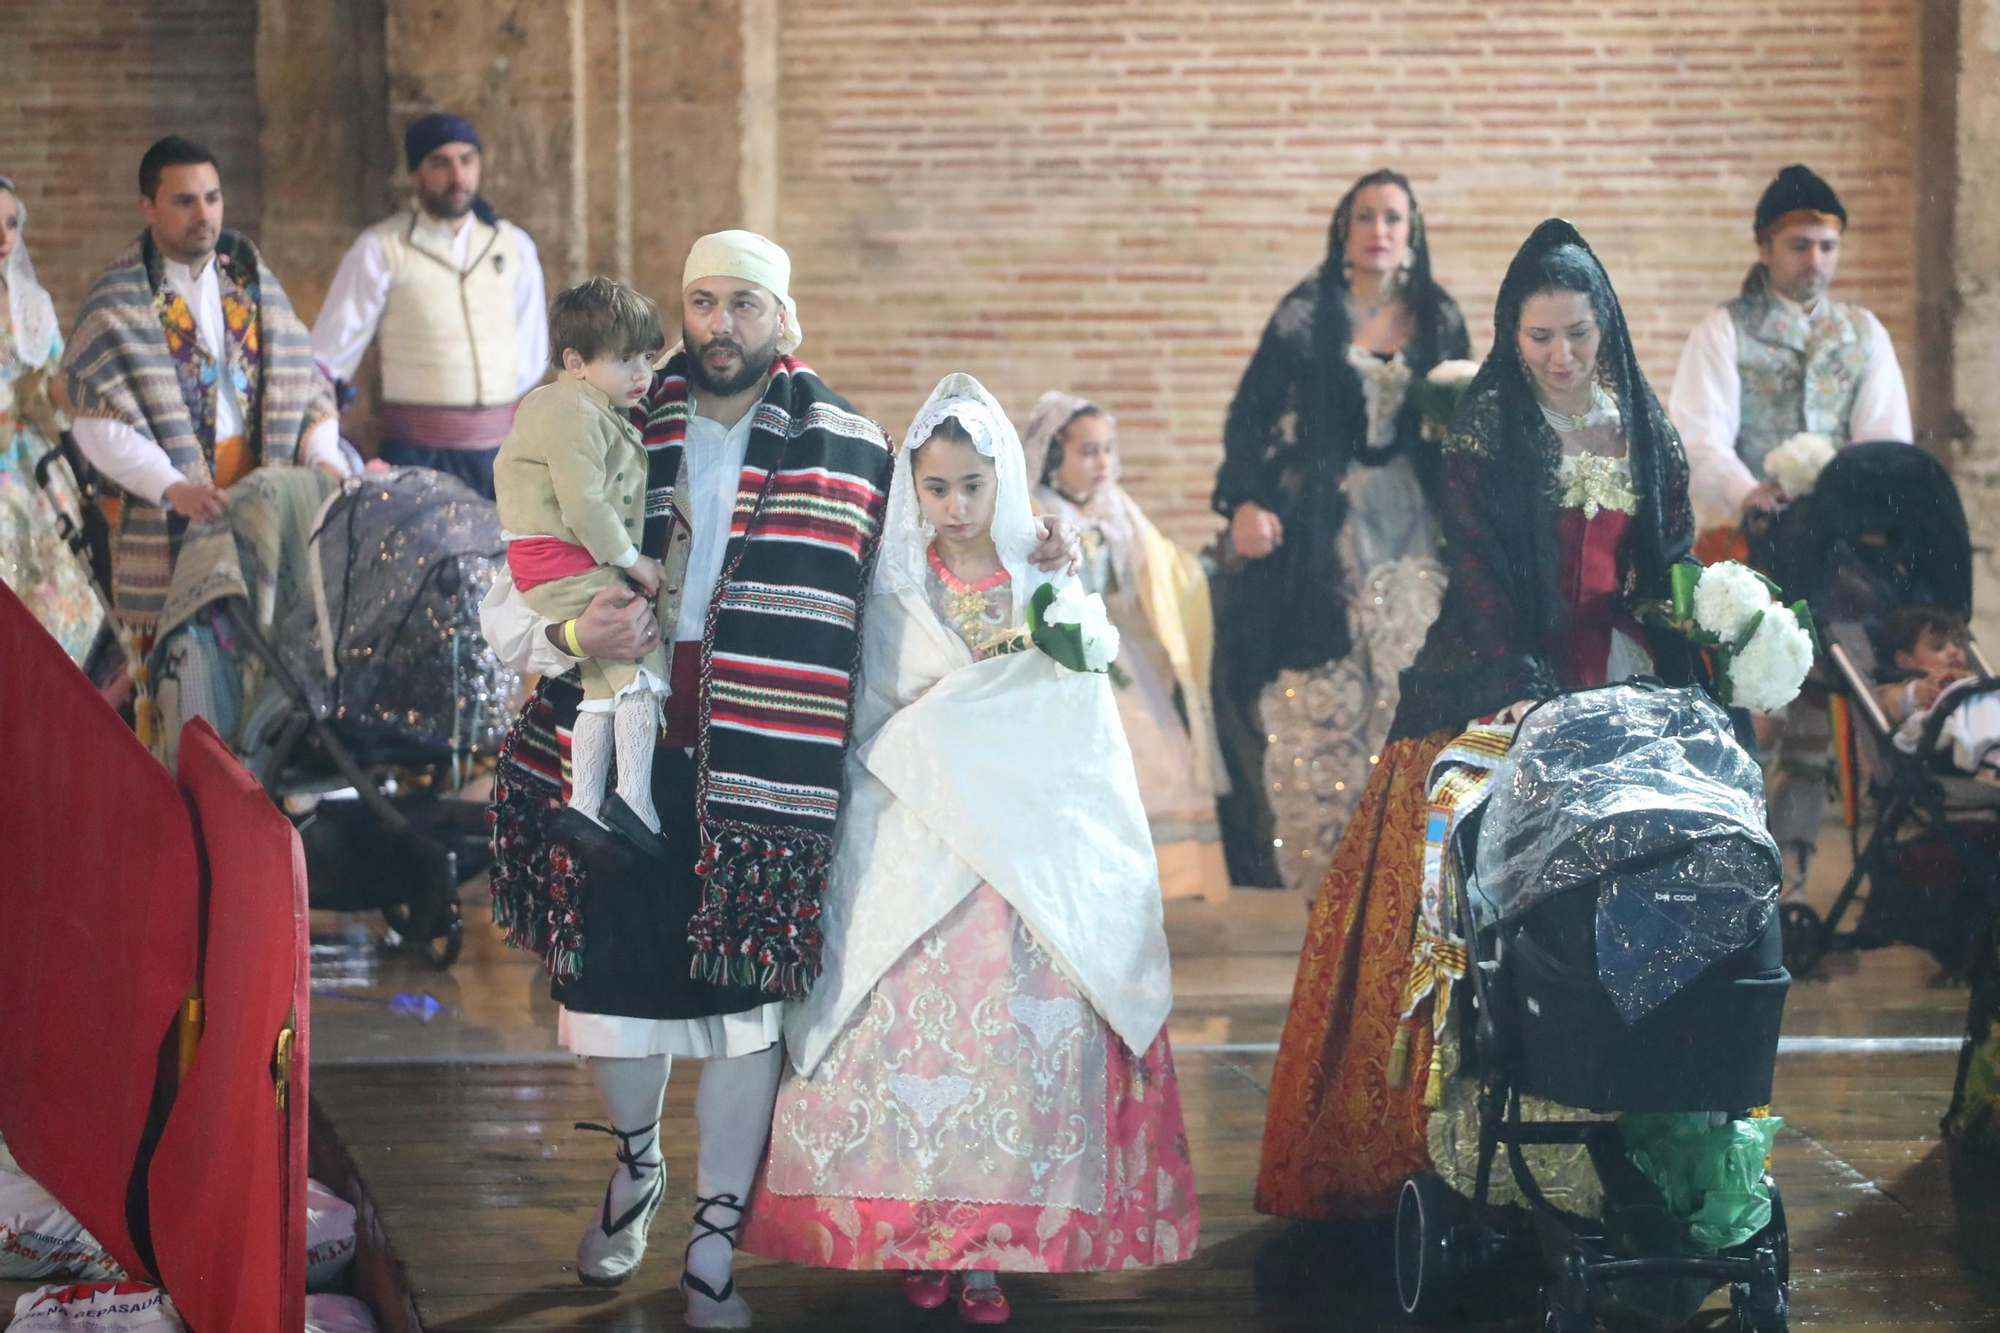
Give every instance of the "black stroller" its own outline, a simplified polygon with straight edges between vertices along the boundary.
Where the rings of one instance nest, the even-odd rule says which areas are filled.
[[[312,602],[296,607],[268,641],[249,624],[241,604],[228,607],[234,628],[268,668],[267,687],[246,704],[239,744],[245,764],[296,820],[306,854],[313,907],[334,910],[379,910],[400,939],[438,969],[449,967],[462,947],[458,885],[488,862],[484,802],[457,798],[479,764],[495,755],[519,700],[521,679],[497,659],[480,634],[477,611],[505,556],[494,506],[453,477],[411,467],[367,474],[346,484],[322,509],[311,539]]]
[[[320,510],[311,539],[313,597],[264,636],[240,598],[223,599],[217,608],[232,637],[265,663],[265,689],[245,700],[231,740],[245,765],[298,826],[307,858],[311,906],[329,910],[379,910],[399,939],[437,968],[450,967],[463,945],[457,886],[489,860],[483,801],[452,799],[481,761],[496,755],[521,689],[520,678],[498,661],[479,634],[478,608],[505,554],[493,505],[454,479],[421,468],[371,473],[348,484]],[[97,503],[103,485],[67,432],[37,468],[37,482],[56,495],[68,484],[83,498],[79,515],[64,506],[65,540],[91,568],[101,599],[108,608],[110,529]],[[92,661],[119,652],[114,625]]]
[[[1905,942],[1928,949],[1948,969],[1964,967],[1972,942],[2000,903],[2000,789],[1955,773],[1935,758],[1947,710],[1934,710],[1929,728],[1908,753],[1893,742],[1894,727],[1870,691],[1876,660],[1872,634],[1885,614],[1903,605],[1932,605],[1970,616],[1971,550],[1963,508],[1944,466],[1925,451],[1893,441],[1848,445],[1826,465],[1811,493],[1787,508],[1771,531],[1770,569],[1788,595],[1807,598],[1827,646],[1813,678],[1837,700],[1835,733],[1854,865],[1827,915],[1796,902],[1781,908],[1786,966],[1797,976],[1810,972],[1826,953]],[[1875,818],[1865,845],[1861,840],[1858,793],[1864,776]],[[2000,687],[1975,645],[1971,659],[1989,683],[1967,688],[1958,698]],[[1859,900],[1862,918],[1851,931],[1840,927]]]
[[[1729,1125],[1768,1103],[1788,978],[1779,958],[1777,850],[1764,829],[1761,775],[1720,707],[1697,691],[1632,683],[1560,695],[1530,712],[1483,805],[1462,818],[1452,837],[1449,915],[1467,943],[1469,981],[1455,988],[1452,1008],[1461,1076],[1477,1079],[1477,1161],[1470,1187],[1431,1170],[1404,1181],[1395,1224],[1395,1272],[1402,1311],[1419,1322],[1438,1322],[1539,1251],[1545,1276],[1539,1292],[1541,1326],[1550,1333],[1585,1333],[1600,1319],[1615,1327],[1672,1328],[1686,1321],[1711,1291],[1727,1285],[1743,1333],[1783,1333],[1787,1323],[1788,1243],[1780,1191],[1756,1161],[1749,1172],[1768,1192],[1768,1220],[1726,1248],[1690,1244],[1659,1187],[1636,1166],[1616,1120],[1524,1118],[1523,1097],[1542,1098],[1585,1112],[1702,1112],[1701,1129]],[[1553,1204],[1522,1149],[1529,1145],[1581,1145],[1604,1192],[1603,1216],[1586,1217]],[[1493,1202],[1495,1159],[1502,1150],[1524,1209]]]

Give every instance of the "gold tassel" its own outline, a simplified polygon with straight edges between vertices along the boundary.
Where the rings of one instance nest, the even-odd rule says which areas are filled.
[[[135,686],[134,713],[134,731],[141,743],[149,749],[157,751],[160,728],[158,709],[142,681]]]
[[[1442,1086],[1444,1079],[1441,1044],[1434,1040],[1426,1085],[1423,1098],[1423,1105],[1430,1110],[1438,1110],[1442,1104]]]
[[[1387,1066],[1387,1081],[1392,1088],[1403,1088],[1408,1082],[1410,1046],[1410,1032],[1407,1024],[1400,1024],[1396,1030]]]

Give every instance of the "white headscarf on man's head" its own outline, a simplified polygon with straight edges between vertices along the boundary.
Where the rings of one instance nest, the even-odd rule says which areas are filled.
[[[52,299],[37,280],[25,240],[27,209],[11,179],[0,175],[0,187],[15,200],[20,224],[20,236],[0,275],[6,284],[8,313],[16,355],[33,370],[45,365],[60,332]]]
[[[782,305],[786,324],[778,343],[778,354],[788,355],[800,345],[804,336],[797,309],[788,289],[792,268],[788,253],[766,237],[744,230],[726,230],[701,237],[691,248],[684,267],[683,290],[704,277],[729,277],[751,282],[772,292]]]
[[[1029,596],[1049,577],[1034,568],[1029,558],[1039,543],[1019,439],[999,402],[970,374],[952,373],[939,383],[912,423],[897,456],[873,586],[876,594],[923,588],[927,563],[925,553],[935,534],[923,516],[914,481],[913,457],[946,418],[955,418],[973,440],[977,451],[995,462],[997,486],[991,532],[1001,560],[1013,583],[1017,615],[1024,615]]]

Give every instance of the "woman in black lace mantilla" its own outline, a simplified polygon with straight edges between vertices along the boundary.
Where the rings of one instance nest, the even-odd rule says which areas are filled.
[[[1687,554],[1694,536],[1682,448],[1636,362],[1622,311],[1602,266],[1573,227],[1555,218],[1537,227],[1510,267],[1497,301],[1495,345],[1458,412],[1441,451],[1440,509],[1450,579],[1443,606],[1403,684],[1395,724],[1315,902],[1271,1088],[1257,1198],[1260,1211],[1305,1219],[1386,1213],[1405,1174],[1432,1167],[1424,1080],[1399,1078],[1392,1070],[1430,1068],[1433,1030],[1427,1020],[1407,1028],[1407,1063],[1392,1059],[1405,1002],[1422,881],[1428,776],[1434,757],[1473,721],[1517,712],[1558,690],[1648,673],[1685,683],[1697,665],[1684,640],[1645,632],[1638,619],[1639,604],[1669,598],[1671,566]]]
[[[1233,879],[1243,884],[1312,883],[1363,787],[1396,703],[1396,682],[1436,611],[1443,570],[1436,562],[1436,450],[1405,390],[1440,362],[1467,356],[1467,334],[1459,307],[1434,280],[1422,215],[1407,179],[1383,169],[1358,180],[1335,208],[1325,262],[1283,298],[1271,318],[1229,410],[1213,505],[1230,523],[1222,575],[1214,581],[1217,633],[1214,697],[1233,793],[1220,803]]]

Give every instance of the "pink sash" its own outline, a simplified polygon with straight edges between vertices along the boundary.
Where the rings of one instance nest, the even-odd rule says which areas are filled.
[[[508,565],[517,589],[525,591],[544,583],[589,572],[600,565],[585,547],[550,537],[524,537],[509,541],[507,548]]]

